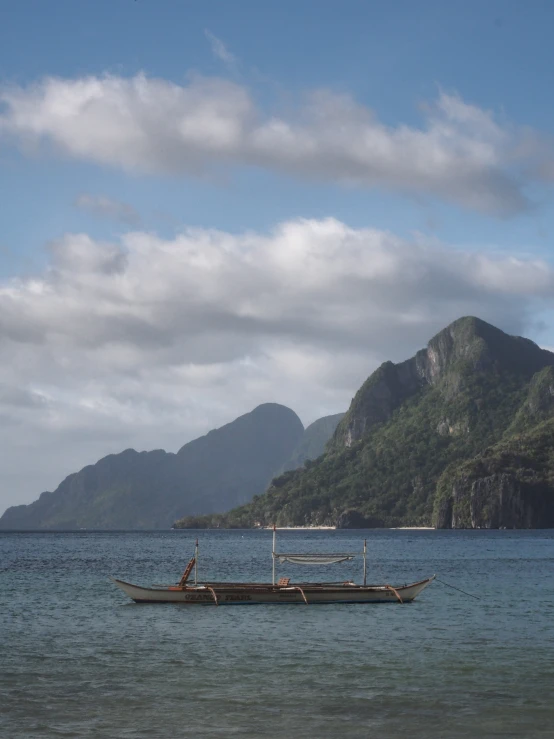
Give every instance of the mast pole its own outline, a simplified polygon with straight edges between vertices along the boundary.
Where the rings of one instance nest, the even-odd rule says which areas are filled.
[[[276,526],[277,525],[273,524],[273,533],[272,556],[272,584],[275,585],[275,557],[276,535]]]
[[[195,585],[197,585],[198,579],[197,580],[198,570],[198,539],[197,537],[195,544]]]
[[[364,539],[363,560],[363,583],[364,587],[366,586],[367,582],[367,562],[366,558],[367,548],[367,541],[368,540]]]

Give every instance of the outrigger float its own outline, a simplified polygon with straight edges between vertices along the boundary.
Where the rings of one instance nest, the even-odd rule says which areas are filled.
[[[198,577],[198,539],[196,540],[195,555],[189,562],[179,582],[173,585],[155,585],[147,587],[132,584],[115,578],[110,579],[136,603],[180,603],[188,605],[216,605],[277,604],[323,604],[340,603],[344,604],[365,603],[407,603],[412,601],[435,579],[435,575],[414,583],[394,586],[389,584],[367,585],[367,541],[361,553],[276,553],[276,531],[274,526],[273,530],[272,567],[272,583],[226,582],[199,582]],[[276,582],[276,562],[307,565],[328,565],[351,560],[359,554],[363,555],[363,586],[350,581],[342,582],[302,582],[291,585],[290,578],[282,577]],[[189,579],[194,569],[194,584],[189,584]]]

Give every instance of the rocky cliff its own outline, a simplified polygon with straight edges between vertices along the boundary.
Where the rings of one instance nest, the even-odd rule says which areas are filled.
[[[487,448],[470,460],[449,467],[438,481],[434,513],[434,524],[439,528],[554,528],[554,418],[527,428],[523,433],[506,434],[500,442]]]
[[[491,325],[475,317],[465,317],[454,322],[431,339],[427,347],[408,360],[398,364],[386,362],[373,373],[358,391],[337,430],[334,441],[335,448],[351,445],[362,438],[376,425],[390,420],[395,410],[426,386],[440,385],[443,396],[453,399],[463,389],[464,378],[470,378],[479,373],[513,372],[524,377],[530,377],[546,365],[554,364],[554,354],[540,348],[528,339],[508,335]]]

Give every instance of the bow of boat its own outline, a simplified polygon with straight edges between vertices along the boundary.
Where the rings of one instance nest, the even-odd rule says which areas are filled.
[[[109,579],[127,595],[134,600],[144,600],[149,599],[158,592],[164,592],[164,589],[159,589],[151,587],[147,588],[137,585],[112,577]]]
[[[400,587],[394,588],[401,596],[403,601],[412,601],[436,578],[436,574],[432,575],[432,576],[421,581]]]

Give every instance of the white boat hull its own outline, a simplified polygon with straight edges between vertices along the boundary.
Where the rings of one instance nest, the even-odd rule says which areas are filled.
[[[285,604],[380,603],[405,603],[413,601],[432,581],[435,575],[424,580],[406,585],[391,587],[386,585],[372,586],[362,586],[347,584],[314,584],[302,583],[285,587],[272,586],[271,584],[229,584],[221,583],[181,587],[143,587],[112,578],[113,582],[136,603],[176,603],[188,605],[243,605],[266,604]]]

